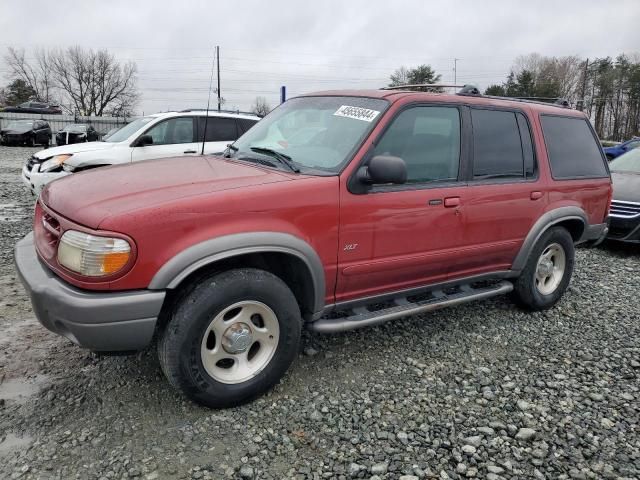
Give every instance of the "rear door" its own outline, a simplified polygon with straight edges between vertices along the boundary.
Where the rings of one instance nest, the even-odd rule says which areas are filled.
[[[452,277],[465,277],[483,273],[509,269],[524,239],[537,219],[543,214],[547,201],[547,191],[540,186],[531,126],[524,111],[504,109],[471,107],[470,112],[473,131],[468,183],[461,210],[464,226],[461,249],[463,253],[457,257],[452,269]]]
[[[223,152],[228,144],[233,143],[238,137],[240,133],[235,118],[229,117],[212,116],[208,117],[199,117],[199,124],[198,137],[202,143],[206,123],[206,133],[204,154],[218,154]],[[203,147],[200,144],[200,149]]]
[[[195,117],[189,116],[180,116],[161,121],[148,129],[143,134],[150,135],[153,140],[153,144],[139,147],[134,147],[132,153],[132,161],[192,155],[199,153],[198,146],[195,135],[196,131],[196,121]]]
[[[347,301],[355,298],[414,287],[446,280],[461,243],[463,227],[460,205],[466,186],[460,160],[468,155],[466,143],[461,141],[468,127],[464,127],[462,109],[456,106],[437,106],[429,105],[412,105],[398,113],[376,143],[375,149],[371,155],[390,155],[402,158],[407,166],[407,183],[402,185],[375,185],[364,193],[352,193],[345,184],[341,185],[339,264],[336,301]]]

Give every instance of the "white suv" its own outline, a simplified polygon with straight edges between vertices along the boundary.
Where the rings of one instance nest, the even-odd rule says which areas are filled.
[[[136,161],[190,155],[198,155],[202,153],[202,141],[206,122],[206,140],[204,144],[204,154],[219,153],[261,119],[256,115],[224,112],[209,112],[194,110],[156,114],[139,118],[118,130],[103,141],[68,145],[48,149],[37,152],[27,161],[22,171],[22,180],[36,196],[47,183],[75,172],[103,166],[128,163]]]

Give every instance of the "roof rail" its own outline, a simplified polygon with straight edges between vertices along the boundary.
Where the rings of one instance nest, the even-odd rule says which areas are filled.
[[[406,90],[414,88],[429,88],[433,89],[446,88],[461,88],[465,87],[461,85],[445,84],[407,84],[405,85],[389,86],[379,88],[382,90]]]
[[[567,99],[552,97],[547,98],[545,97],[511,97],[488,95],[481,94],[477,87],[470,85],[466,85],[456,94],[462,96],[479,96],[486,98],[504,100],[518,102],[550,106],[556,106],[562,108],[571,108],[571,104]],[[546,99],[550,101],[540,101]]]
[[[252,112],[236,110],[226,110],[208,109],[209,113],[223,113],[242,114],[244,115],[259,116]],[[177,113],[199,112],[201,111],[206,112],[207,110],[206,108],[191,108],[187,109],[181,110]]]

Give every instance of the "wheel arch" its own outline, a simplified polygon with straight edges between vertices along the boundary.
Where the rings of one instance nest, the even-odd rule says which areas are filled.
[[[311,245],[299,238],[289,234],[273,232],[252,232],[218,237],[194,245],[180,252],[164,264],[153,277],[149,285],[149,290],[164,289],[177,291],[200,276],[217,270],[221,271],[235,268],[250,267],[264,269],[280,277],[289,287],[297,298],[304,318],[309,319],[324,309],[325,279],[323,265],[319,257]]]
[[[531,252],[535,245],[543,234],[550,228],[556,226],[562,226],[570,233],[575,243],[579,243],[588,226],[588,218],[585,212],[581,208],[574,206],[565,206],[547,212],[540,217],[529,231],[512,265],[512,270],[516,272],[522,271]]]

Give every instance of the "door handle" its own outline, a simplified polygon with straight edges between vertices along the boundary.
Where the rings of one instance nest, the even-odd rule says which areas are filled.
[[[537,200],[541,198],[542,198],[543,194],[541,191],[532,191],[530,195],[530,199],[533,200]]]
[[[193,154],[198,153],[194,150],[187,150],[182,153],[186,154]]]
[[[447,208],[454,208],[459,206],[460,204],[460,197],[448,197],[444,199],[444,207]]]

